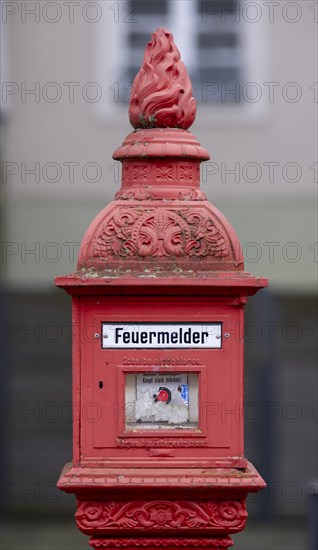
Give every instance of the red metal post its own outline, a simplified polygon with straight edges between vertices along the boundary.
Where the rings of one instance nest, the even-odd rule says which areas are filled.
[[[56,284],[72,295],[74,328],[73,351],[74,445],[72,463],[65,466],[57,485],[63,490],[75,494],[78,502],[76,521],[80,530],[91,536],[90,543],[93,548],[226,548],[233,545],[229,535],[241,531],[246,523],[246,497],[249,492],[257,492],[265,487],[264,481],[244,456],[243,375],[243,309],[247,298],[266,286],[268,281],[245,272],[240,244],[229,222],[206,198],[200,187],[200,162],[209,159],[209,154],[188,130],[195,117],[196,105],[188,75],[169,31],[158,28],[147,47],[143,64],[133,84],[129,113],[134,130],[113,156],[123,164],[122,185],[114,200],[94,219],[83,240],[76,273],[56,279]]]

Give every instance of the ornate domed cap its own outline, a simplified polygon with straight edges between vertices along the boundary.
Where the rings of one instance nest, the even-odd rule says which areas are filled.
[[[146,48],[143,63],[133,83],[129,111],[130,122],[135,129],[144,128],[174,128],[187,129],[193,124],[196,114],[196,101],[192,94],[191,82],[184,64],[181,60],[180,53],[174,42],[172,34],[166,28],[159,28],[152,34],[152,39]]]
[[[133,83],[130,107],[130,119],[135,130],[127,136],[122,146],[112,156],[123,163],[121,188],[112,202],[96,217],[87,231],[82,243],[78,263],[78,270],[84,274],[93,272],[99,276],[103,272],[120,273],[133,273],[135,277],[145,277],[145,273],[166,276],[170,273],[187,274],[194,277],[200,272],[243,271],[243,259],[238,239],[227,220],[206,198],[200,187],[200,162],[209,159],[209,154],[187,129],[195,119],[196,103],[192,93],[191,82],[169,30],[160,28],[152,36],[152,40],[147,46],[143,64]]]

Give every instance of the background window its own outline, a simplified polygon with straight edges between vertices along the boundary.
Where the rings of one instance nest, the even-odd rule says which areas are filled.
[[[125,91],[130,87],[142,63],[145,47],[148,42],[153,31],[159,26],[165,26],[172,30],[177,45],[181,52],[182,58],[190,74],[195,96],[199,102],[208,103],[218,103],[222,101],[222,91],[235,89],[236,84],[241,80],[244,69],[244,50],[242,40],[242,27],[239,1],[225,0],[220,0],[208,2],[201,0],[165,0],[157,3],[146,0],[137,0],[135,8],[137,14],[122,27],[122,43],[127,54],[123,58],[123,63],[119,71],[119,81],[125,83]],[[234,94],[227,94],[227,101],[238,103],[240,99]],[[125,103],[127,94],[122,89],[119,100]]]

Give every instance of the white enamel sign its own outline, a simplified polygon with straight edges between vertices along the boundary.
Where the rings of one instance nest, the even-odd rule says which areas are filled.
[[[181,348],[221,348],[222,338],[222,328],[221,323],[143,323],[138,324],[132,323],[122,323],[114,324],[102,323],[102,349],[117,348],[137,349],[156,348],[168,349]]]

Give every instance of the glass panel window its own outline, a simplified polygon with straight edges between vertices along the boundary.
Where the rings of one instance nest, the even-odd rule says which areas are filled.
[[[190,373],[144,372],[146,373],[126,373],[126,380],[125,404],[126,416],[126,428],[135,430],[179,429],[195,429],[198,425],[198,375]]]

